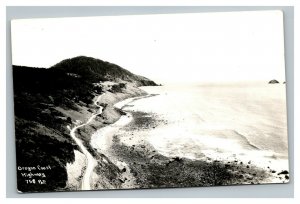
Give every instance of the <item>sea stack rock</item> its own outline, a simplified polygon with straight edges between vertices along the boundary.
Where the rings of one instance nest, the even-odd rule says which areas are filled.
[[[269,80],[269,84],[275,84],[280,83],[276,80],[274,79],[270,81]]]

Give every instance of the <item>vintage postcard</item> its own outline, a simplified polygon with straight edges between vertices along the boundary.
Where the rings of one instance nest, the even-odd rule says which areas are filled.
[[[138,15],[12,20],[11,25],[14,92],[17,188],[19,193],[36,192],[97,190],[110,189],[128,189],[211,186],[250,184],[289,183],[288,143],[287,126],[283,12],[279,11],[238,12]]]

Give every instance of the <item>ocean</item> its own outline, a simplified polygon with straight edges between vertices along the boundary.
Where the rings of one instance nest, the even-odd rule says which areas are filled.
[[[287,127],[286,96],[286,88],[285,84],[251,83],[247,84],[222,84],[173,85],[151,87],[140,87],[150,94],[159,94],[154,96],[130,102],[124,109],[126,111],[140,111],[155,115],[156,118],[167,122],[158,128],[152,129],[147,132],[149,143],[162,154],[170,157],[174,156],[185,157],[191,159],[201,159],[208,158],[226,161],[238,159],[247,162],[263,167],[272,166],[273,169],[282,170],[288,170],[288,150]]]

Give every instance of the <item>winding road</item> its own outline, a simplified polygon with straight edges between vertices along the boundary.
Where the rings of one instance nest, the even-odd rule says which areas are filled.
[[[96,166],[97,162],[94,158],[82,143],[82,141],[76,137],[76,130],[88,124],[98,115],[102,113],[103,109],[103,107],[97,104],[100,99],[100,97],[103,95],[100,95],[94,102],[95,105],[99,107],[98,111],[89,118],[86,123],[76,126],[71,129],[70,134],[73,139],[79,147],[80,148],[82,152],[86,157],[87,164],[86,165],[86,169],[83,176],[81,183],[81,190],[91,190],[91,183],[90,181],[91,175],[95,166]],[[71,128],[69,127],[68,127],[69,129]]]
[[[89,118],[86,123],[81,124],[72,128],[72,130],[68,125],[68,129],[70,129],[70,135],[76,143],[80,148],[83,153],[86,157],[87,164],[86,165],[86,169],[83,176],[81,183],[81,190],[91,190],[91,177],[93,170],[97,164],[97,162],[94,158],[82,143],[82,141],[76,137],[76,130],[84,126],[89,124],[97,115],[102,114],[103,108],[103,107],[97,104],[100,99],[105,93],[101,95],[94,101],[94,104],[98,107],[99,107],[98,111]],[[151,96],[152,95],[149,95],[145,96],[141,96],[129,98],[115,104],[114,106],[115,108],[122,109],[125,105],[134,100],[135,100]],[[110,130],[112,133],[115,128],[115,126],[124,126],[123,121],[119,119],[115,124],[111,126],[107,126],[101,129]],[[100,134],[103,135],[108,135],[106,134]]]

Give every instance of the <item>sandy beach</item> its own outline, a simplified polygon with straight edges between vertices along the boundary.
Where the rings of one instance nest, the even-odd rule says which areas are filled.
[[[163,97],[152,93],[147,96],[130,98],[117,103],[113,106],[118,110],[122,110],[123,114],[116,122],[97,130],[91,137],[91,146],[99,153],[105,156],[119,171],[121,179],[121,183],[115,188],[148,188],[171,187],[204,186],[224,185],[247,184],[284,183],[289,182],[288,165],[287,160],[275,156],[267,151],[263,151],[254,145],[246,138],[236,132],[224,131],[222,136],[212,139],[220,149],[216,150],[209,146],[209,141],[206,137],[196,136],[187,131],[184,137],[177,137],[173,133],[183,131],[178,123],[174,126],[171,121],[167,119],[165,114],[159,114],[149,111],[139,111],[142,107],[139,105],[149,100],[155,100],[155,97]],[[102,188],[97,181],[94,185],[98,188]],[[224,151],[224,149],[234,147],[229,151]],[[231,138],[223,136],[229,133]],[[166,132],[173,134],[166,136]]]
[[[178,102],[173,101],[173,106],[166,107],[163,101],[167,100],[171,92],[157,93],[156,89],[164,89],[158,86],[149,91],[153,87],[147,87],[145,91],[151,93],[142,92],[137,96],[125,94],[113,94],[106,92],[100,97],[98,102],[103,108],[103,112],[97,116],[90,124],[82,129],[79,134],[87,148],[97,162],[91,176],[91,189],[123,189],[146,188],[181,187],[249,184],[285,183],[289,182],[288,162],[284,153],[276,152],[269,150],[264,150],[258,145],[253,143],[245,135],[241,135],[240,130],[231,130],[227,128],[217,130],[212,126],[207,127],[205,117],[196,117],[189,106],[183,113]],[[83,163],[82,168],[86,167]]]
[[[66,189],[71,190],[83,190],[124,188],[127,184],[124,184],[125,179],[129,178],[132,175],[122,171],[127,164],[122,164],[119,160],[110,156],[106,150],[110,147],[112,143],[110,138],[117,132],[119,128],[123,127],[132,120],[131,114],[127,114],[120,109],[128,103],[148,96],[143,90],[139,89],[134,86],[128,85],[124,93],[114,93],[110,92],[108,87],[115,83],[101,83],[105,92],[100,95],[95,97],[94,101],[94,105],[90,107],[90,112],[87,114],[85,113],[81,116],[82,120],[78,120],[70,127],[67,128],[71,130],[71,135],[79,151],[75,150],[75,161],[67,164],[66,169],[67,169],[68,179]],[[94,144],[93,138],[94,134],[99,136],[98,144]]]
[[[111,149],[110,154],[129,165],[130,171],[134,176],[136,184],[139,188],[179,187],[198,186],[230,185],[239,184],[260,184],[272,182],[276,178],[283,182],[287,182],[285,174],[279,175],[273,170],[260,168],[251,164],[251,161],[246,163],[237,159],[225,161],[212,159],[203,155],[201,159],[189,159],[185,157],[169,157],[165,156],[152,146],[147,135],[143,130],[160,128],[160,126],[166,125],[166,121],[157,120],[155,115],[150,115],[141,112],[137,112],[132,114],[134,115],[134,120],[121,131],[116,134],[113,139],[114,143]],[[148,121],[145,123],[140,121]]]

